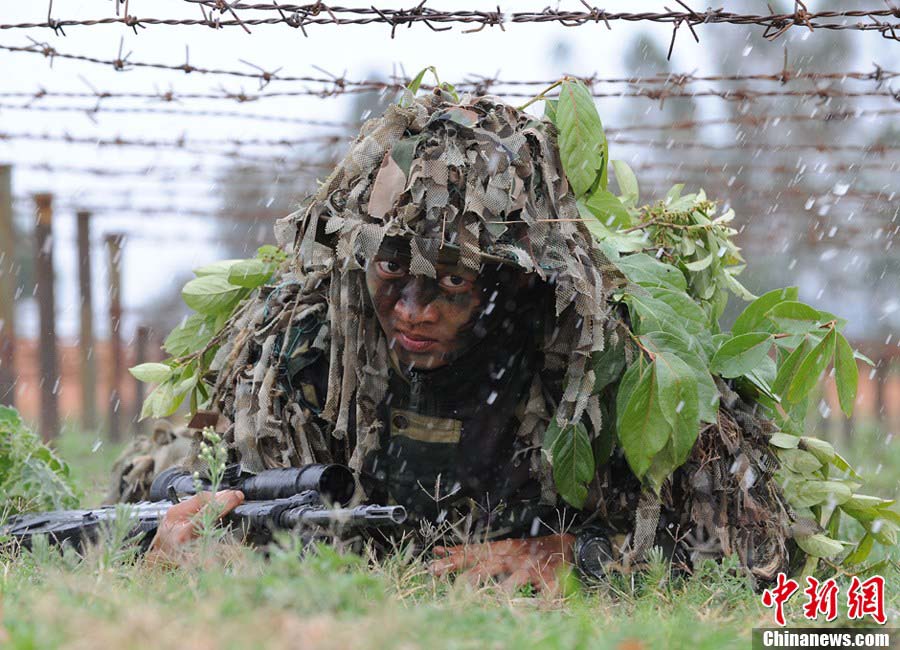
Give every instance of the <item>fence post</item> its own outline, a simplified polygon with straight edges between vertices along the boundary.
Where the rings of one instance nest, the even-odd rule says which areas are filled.
[[[82,210],[77,212],[78,276],[80,301],[80,323],[79,346],[82,405],[81,413],[82,427],[85,431],[93,431],[97,429],[96,387],[97,379],[94,345],[91,248],[90,241],[90,212]]]
[[[109,336],[110,358],[110,377],[109,418],[108,427],[110,439],[114,442],[121,440],[120,412],[121,402],[121,378],[123,366],[120,325],[122,313],[121,300],[121,254],[122,234],[106,234],[105,239],[108,257],[109,305],[110,331]]]
[[[58,365],[57,346],[55,327],[55,302],[54,287],[52,223],[52,193],[34,194],[36,210],[35,239],[35,271],[36,289],[39,311],[39,348],[41,399],[40,406],[40,422],[39,426],[42,439],[47,443],[57,437],[59,432],[59,419],[57,399],[60,381]]]
[[[0,165],[0,404],[14,406],[16,381],[15,364],[15,294],[17,285],[15,252],[16,246],[13,224],[11,175],[11,165]]]
[[[150,332],[148,326],[138,326],[135,338],[135,365],[139,365],[148,361],[147,354],[149,346]],[[135,433],[139,435],[145,433],[145,423],[141,420],[140,416],[145,396],[145,385],[142,381],[135,379],[135,392],[134,415],[133,421]]]

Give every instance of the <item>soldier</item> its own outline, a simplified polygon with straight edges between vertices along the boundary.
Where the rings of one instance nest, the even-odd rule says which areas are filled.
[[[585,573],[597,569],[590,559],[634,566],[654,542],[676,547],[677,528],[696,514],[688,501],[662,503],[638,484],[618,452],[609,457],[616,378],[599,381],[591,360],[608,345],[626,349],[627,319],[609,306],[609,294],[625,280],[609,265],[580,218],[560,163],[552,125],[489,97],[455,99],[438,91],[403,104],[366,123],[351,149],[305,209],[277,223],[279,242],[293,254],[291,265],[240,308],[228,325],[212,367],[216,374],[210,403],[218,413],[231,458],[247,472],[318,462],[344,462],[358,473],[357,500],[404,504],[419,530],[434,543],[434,572],[462,571],[473,581],[502,576],[504,587],[555,587],[558,568],[575,560]],[[568,507],[558,496],[542,440],[552,421],[557,426],[582,422],[593,440],[599,468],[583,509]],[[158,552],[172,555],[192,532],[187,519],[202,503],[194,498],[167,517],[153,543]],[[231,491],[219,497],[233,508],[241,499]],[[184,464],[197,469],[196,451]],[[775,553],[779,567],[786,554]]]

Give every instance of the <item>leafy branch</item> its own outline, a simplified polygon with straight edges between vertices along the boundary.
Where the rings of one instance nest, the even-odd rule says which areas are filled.
[[[890,507],[893,502],[855,493],[862,483],[850,466],[828,443],[802,435],[810,395],[829,367],[833,367],[841,410],[851,415],[858,384],[857,359],[872,363],[853,349],[841,332],[845,321],[798,301],[798,288],[778,289],[756,298],[736,279],[746,264],[733,240],[733,210],[717,215],[717,205],[702,191],[683,195],[683,185],[675,185],[661,202],[639,206],[639,186],[633,171],[622,161],[608,161],[607,142],[589,91],[577,80],[562,79],[534,99],[546,101],[545,116],[557,126],[560,156],[583,221],[607,257],[627,281],[613,298],[626,306],[632,327],[626,328],[637,359],[626,367],[624,350],[598,352],[593,361],[598,390],[619,379],[614,437],[634,474],[658,494],[665,482],[690,456],[702,423],[716,424],[720,397],[715,377],[728,382],[760,407],[779,429],[770,442],[781,463],[778,475],[785,497],[800,518],[811,521],[794,539],[813,559],[835,556],[850,545],[837,539],[841,513],[859,522],[867,533],[842,560],[848,565],[863,562],[875,542],[895,545],[900,518]],[[586,470],[608,459],[608,449],[590,459],[591,438],[580,424],[560,425],[552,421],[545,442],[557,487],[566,502],[581,508],[593,473]],[[729,332],[721,332],[719,321],[731,294],[750,302]],[[613,169],[620,192],[617,196],[607,189],[607,162]],[[559,87],[559,101],[545,99],[546,91]],[[829,477],[829,469],[843,472],[847,478]]]

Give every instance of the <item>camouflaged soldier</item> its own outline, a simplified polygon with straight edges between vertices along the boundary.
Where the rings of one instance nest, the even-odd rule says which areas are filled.
[[[455,99],[437,91],[367,122],[348,153],[305,208],[277,223],[278,242],[293,254],[291,266],[244,304],[233,317],[211,368],[217,373],[210,404],[218,411],[232,458],[247,472],[318,462],[344,462],[358,473],[357,500],[404,504],[417,526],[447,540],[432,568],[439,572],[466,568],[473,579],[506,575],[508,586],[553,584],[556,567],[587,546],[627,568],[654,543],[674,544],[679,526],[689,525],[698,547],[716,537],[701,553],[728,553],[728,524],[712,520],[701,484],[696,503],[677,491],[696,477],[686,469],[662,502],[640,487],[618,453],[600,466],[583,511],[565,507],[556,492],[542,442],[549,421],[584,423],[593,438],[613,421],[615,381],[597,392],[592,357],[607,345],[624,345],[626,318],[610,311],[608,296],[624,279],[612,270],[581,220],[561,166],[553,126],[489,97]],[[773,548],[765,573],[784,564],[783,549]],[[742,540],[755,553],[763,539]],[[756,527],[764,535],[771,521]]]

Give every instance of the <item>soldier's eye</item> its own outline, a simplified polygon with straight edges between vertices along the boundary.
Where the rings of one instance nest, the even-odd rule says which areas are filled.
[[[376,267],[383,275],[391,277],[400,277],[406,274],[406,268],[402,265],[395,261],[387,260],[383,260],[376,263]]]
[[[470,281],[463,277],[458,275],[451,275],[442,276],[439,282],[442,288],[449,289],[468,289],[470,285]]]

